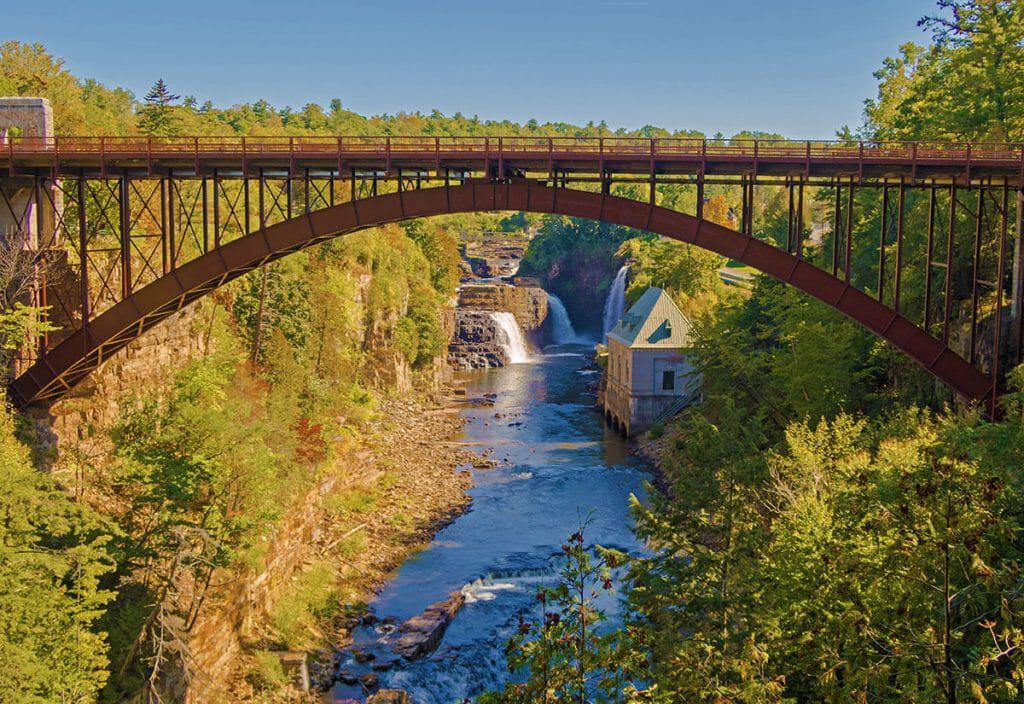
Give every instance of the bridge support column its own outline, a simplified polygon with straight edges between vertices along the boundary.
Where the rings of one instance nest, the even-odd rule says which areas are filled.
[[[1024,231],[1024,188],[1017,190],[1015,227],[1014,232],[1012,270],[1011,299],[1011,317],[1012,321],[1011,334],[1012,346],[1011,361],[1019,365],[1022,361],[1022,347],[1024,347],[1024,326],[1022,326],[1022,314],[1024,314]]]
[[[0,283],[5,289],[18,293],[26,302],[40,306],[45,305],[44,286],[35,256],[42,249],[50,248],[60,205],[59,195],[52,179],[43,179],[38,173],[20,175],[12,167],[11,172],[0,178],[0,258],[4,263],[3,271],[7,274]],[[0,97],[0,150],[4,147],[8,138],[13,136],[38,138],[46,141],[53,138],[53,115],[47,99],[43,98],[21,97]],[[29,355],[23,354],[15,363],[15,373],[29,360]]]
[[[12,167],[12,173],[0,179],[0,236],[8,243],[12,237],[30,238],[34,246],[45,239],[39,236],[54,229],[54,199],[45,196],[36,174],[22,175],[15,173]],[[11,136],[53,139],[53,115],[47,99],[26,97],[0,97],[0,149]],[[53,188],[51,183],[46,186]]]

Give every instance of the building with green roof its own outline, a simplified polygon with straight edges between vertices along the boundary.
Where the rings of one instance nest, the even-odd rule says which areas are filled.
[[[654,423],[666,419],[700,398],[701,376],[691,361],[692,339],[690,322],[665,291],[652,286],[630,307],[607,336],[608,360],[604,408],[606,415],[613,425],[629,436],[644,431]]]

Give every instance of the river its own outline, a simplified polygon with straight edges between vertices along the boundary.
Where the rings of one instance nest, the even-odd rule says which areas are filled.
[[[450,704],[500,686],[509,679],[503,646],[524,609],[534,613],[537,585],[552,580],[562,563],[560,545],[578,528],[580,519],[590,516],[586,541],[635,553],[644,549],[633,533],[628,501],[631,492],[642,497],[646,469],[641,460],[629,454],[626,442],[605,425],[588,387],[596,372],[586,369],[588,346],[558,344],[523,364],[464,373],[468,398],[493,399],[493,405],[468,405],[462,412],[466,420],[463,441],[483,449],[491,447],[500,463],[495,469],[475,470],[471,509],[438,533],[429,547],[407,560],[370,606],[372,614],[391,623],[403,621],[461,589],[467,600],[448,628],[437,651],[417,661],[400,661],[387,671],[375,671],[382,687],[407,690],[418,704]],[[396,659],[385,644],[388,622],[356,629],[353,648],[372,655],[374,663]],[[351,650],[342,655],[341,670],[354,674],[370,672],[372,663],[357,663]],[[364,698],[360,687],[340,684],[331,692],[337,700]],[[615,620],[616,603],[607,604]]]

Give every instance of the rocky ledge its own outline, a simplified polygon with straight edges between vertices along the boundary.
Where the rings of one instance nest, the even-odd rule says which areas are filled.
[[[418,659],[434,651],[440,643],[446,629],[465,601],[462,592],[453,592],[448,599],[431,604],[421,613],[404,622],[399,629],[399,635],[392,645],[394,651],[408,660]]]
[[[457,309],[455,315],[455,331],[448,348],[448,364],[455,369],[470,369],[494,367],[504,367],[508,362],[508,352],[499,340],[496,323],[488,311]]]
[[[531,286],[518,286],[496,283],[466,283],[459,288],[458,308],[468,310],[506,312],[511,312],[523,330],[528,332],[536,330],[542,326],[548,315],[548,301],[546,292],[542,288]]]

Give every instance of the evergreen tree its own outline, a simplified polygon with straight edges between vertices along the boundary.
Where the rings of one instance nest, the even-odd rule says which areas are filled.
[[[179,120],[175,110],[175,103],[181,97],[170,92],[162,78],[159,78],[144,98],[145,103],[139,112],[139,129],[146,134],[156,136],[171,136],[177,132],[179,125]]]

